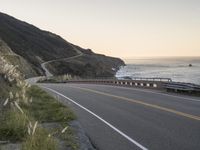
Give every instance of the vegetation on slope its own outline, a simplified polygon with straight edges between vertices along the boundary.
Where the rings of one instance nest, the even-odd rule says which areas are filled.
[[[49,67],[53,73],[58,74],[68,73],[74,75],[79,75],[84,77],[89,75],[93,77],[100,76],[109,76],[114,75],[112,68],[115,68],[115,72],[120,66],[125,64],[122,60],[93,53],[90,49],[84,49],[78,46],[72,44],[66,41],[59,36],[50,32],[41,30],[34,26],[24,22],[2,13],[0,13],[0,38],[11,48],[13,52],[23,57],[37,73],[39,75],[44,75],[44,71],[41,67],[41,63],[46,61],[58,59],[62,58],[66,58],[80,54],[77,52],[82,52],[85,56],[81,57],[73,62],[56,62],[52,63]]]
[[[55,75],[71,74],[73,76],[78,76],[84,78],[100,78],[113,77],[121,65],[124,65],[122,61],[116,58],[108,57],[101,55],[94,54],[92,55],[84,54],[83,56],[69,61],[59,61],[49,64],[49,70]]]
[[[0,141],[7,143],[22,143],[21,148],[24,150],[54,150],[58,149],[59,144],[57,138],[66,137],[70,137],[66,142],[66,146],[72,149],[76,149],[79,147],[73,139],[73,135],[72,130],[68,129],[69,121],[70,121],[76,118],[69,108],[60,103],[41,89],[35,86],[31,86],[24,81],[20,73],[15,66],[11,65],[4,59],[0,55],[0,82],[3,87],[1,85],[1,89],[7,89],[0,93]],[[52,123],[52,122],[60,124],[59,128],[55,128],[53,132],[46,129],[43,126],[44,123]]]
[[[15,54],[11,49],[4,41],[0,39],[0,56],[3,56],[4,58],[5,59],[12,64],[15,64],[13,65],[18,66],[18,70],[25,75],[26,78],[33,76],[36,76],[36,72],[32,69],[31,64],[28,63],[24,58],[19,55]]]

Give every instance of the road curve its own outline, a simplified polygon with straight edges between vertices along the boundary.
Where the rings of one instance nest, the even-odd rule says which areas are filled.
[[[155,91],[144,89],[128,88],[105,85],[83,84],[38,84],[51,94],[59,95],[61,101],[72,107],[78,117],[79,120],[86,132],[97,149],[104,150],[109,150],[113,149],[118,150],[175,150],[200,150],[200,98],[195,97],[193,98],[185,96],[170,95],[159,91]]]
[[[54,75],[46,68],[46,66],[47,64],[58,61],[69,61],[76,58],[80,57],[84,54],[82,52],[73,46],[75,52],[76,50],[77,54],[77,55],[70,57],[65,58],[61,58],[53,60],[47,61],[41,64],[42,69],[45,71],[45,76],[49,77]]]

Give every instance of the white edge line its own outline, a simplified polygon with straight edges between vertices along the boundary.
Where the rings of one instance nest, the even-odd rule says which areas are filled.
[[[128,140],[132,143],[139,147],[140,149],[144,150],[148,150],[147,148],[141,145],[141,144],[134,140],[130,137],[115,127],[111,124],[106,121],[102,118],[88,109],[78,103],[66,96],[50,88],[49,88],[42,86],[42,87],[55,93],[65,98],[70,101],[76,105],[80,107],[97,118],[103,122],[118,133]]]

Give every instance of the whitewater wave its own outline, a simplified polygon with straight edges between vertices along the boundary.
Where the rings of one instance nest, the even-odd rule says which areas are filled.
[[[178,58],[177,60],[173,58],[174,59],[163,59],[165,60],[160,59],[154,60],[156,59],[143,59],[139,60],[139,59],[131,61],[129,60],[127,65],[123,67],[116,73],[116,77],[119,78],[128,77],[132,78],[139,77],[144,77],[151,78],[155,77],[170,78],[174,81],[181,82],[186,82],[200,84],[200,57],[199,59],[195,58],[196,59],[188,58],[184,58],[182,59]],[[192,64],[192,67],[189,67],[189,64]]]

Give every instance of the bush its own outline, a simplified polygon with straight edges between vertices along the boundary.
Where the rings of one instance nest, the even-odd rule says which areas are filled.
[[[3,113],[3,117],[1,121],[0,130],[0,140],[8,140],[14,142],[23,140],[24,138],[27,134],[27,124],[28,122],[25,115],[20,112],[16,111],[12,110],[7,110],[7,111],[4,115]]]

